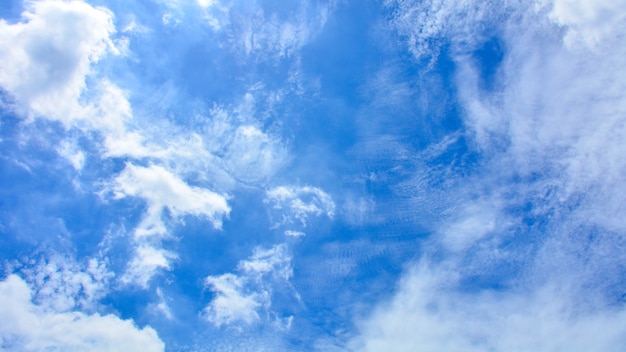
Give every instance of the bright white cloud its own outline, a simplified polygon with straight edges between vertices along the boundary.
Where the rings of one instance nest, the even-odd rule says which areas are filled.
[[[3,64],[0,68],[0,84],[15,97],[18,103],[26,107],[24,112],[28,114],[42,116],[70,124],[73,120],[83,118],[84,112],[78,101],[85,87],[85,77],[91,73],[93,63],[98,61],[108,52],[116,50],[109,36],[115,31],[112,20],[113,14],[104,8],[94,7],[82,1],[68,1],[49,0],[28,2],[27,11],[22,14],[23,21],[12,25],[0,19],[0,60]]]
[[[122,320],[115,316],[111,315],[102,316],[97,314],[89,315],[78,312],[59,313],[47,311],[31,302],[31,292],[26,282],[16,275],[10,275],[0,283],[0,337],[0,349],[8,351],[37,351],[50,350],[73,351],[110,351],[114,350],[133,351],[164,351],[164,345],[151,327],[137,328],[131,320]]]
[[[250,92],[246,93],[239,104],[230,107],[214,106],[211,110],[208,117],[199,116],[205,121],[202,131],[202,144],[211,157],[212,163],[219,165],[235,182],[249,185],[262,185],[268,182],[287,162],[289,158],[287,149],[283,144],[281,138],[259,127],[261,111],[258,106],[259,102],[268,98],[253,87]]]
[[[104,136],[104,156],[128,155],[138,157],[148,156],[156,153],[145,146],[144,138],[139,132],[129,130],[129,123],[132,119],[132,111],[125,92],[98,73],[93,65],[106,57],[108,53],[121,54],[111,37],[115,32],[112,13],[105,8],[92,6],[82,1],[41,0],[26,3],[27,11],[22,14],[22,22],[10,24],[0,19],[0,61],[4,62],[0,69],[0,85],[15,98],[18,111],[27,116],[59,121],[67,128],[76,128],[88,133],[99,132]],[[66,157],[78,171],[83,167],[84,154],[67,143],[58,152]]]
[[[307,223],[311,217],[315,217],[326,216],[333,219],[335,210],[335,204],[330,195],[318,188],[309,186],[300,187],[294,186],[280,186],[267,191],[265,200],[266,204],[270,205],[272,210],[275,214],[275,226],[290,225],[297,221],[302,227],[306,227]]]
[[[607,39],[613,39],[616,31],[623,31],[622,25],[626,17],[626,1],[622,0],[613,1],[609,0],[598,0],[594,1],[576,0],[552,0],[554,1],[543,0],[542,4],[551,8],[550,17],[553,21],[566,27],[568,32],[564,38],[565,44],[571,47],[582,44],[589,47],[595,47],[603,41]]]
[[[467,1],[407,0],[385,0],[386,5],[393,8],[395,15],[390,22],[408,41],[409,49],[416,58],[437,57],[441,46],[448,41],[452,41],[451,50],[460,51],[471,50],[476,43],[484,39],[484,35],[481,31],[485,24],[493,21],[495,13],[505,17],[511,1],[483,1],[479,3],[471,0]]]
[[[163,221],[163,212],[167,209],[170,215],[177,218],[183,216],[190,215],[204,218],[212,222],[214,228],[221,229],[223,218],[229,216],[230,208],[225,197],[206,189],[189,185],[181,179],[161,166],[153,165],[146,167],[138,166],[128,163],[120,175],[115,179],[115,183],[112,188],[117,198],[129,197],[138,197],[144,199],[147,203],[147,209],[141,222],[134,230],[134,237],[136,245],[135,255],[129,264],[128,270],[122,278],[123,283],[135,283],[147,288],[149,280],[161,269],[170,270],[171,260],[178,258],[176,254],[162,248],[160,240],[169,235],[167,228]]]
[[[181,179],[161,166],[153,165],[146,167],[138,166],[128,163],[120,175],[116,178],[114,188],[116,197],[120,198],[128,196],[139,197],[146,200],[148,207],[146,215],[136,230],[137,237],[165,234],[165,227],[161,219],[161,212],[167,208],[174,217],[189,215],[204,217],[213,223],[213,226],[217,229],[221,228],[223,218],[229,215],[230,208],[225,197],[206,189],[189,185]]]
[[[230,273],[217,276],[208,276],[205,281],[206,285],[216,295],[204,311],[207,320],[216,326],[244,324],[248,325],[261,320],[261,313],[268,314],[271,306],[272,296],[272,285],[277,284],[286,284],[292,275],[291,257],[285,244],[279,244],[268,249],[256,248],[250,259],[241,261],[237,267],[238,275]]]
[[[242,292],[246,283],[245,280],[233,274],[228,273],[218,276],[210,276],[204,281],[216,295],[209,305],[205,310],[206,318],[217,327],[238,322],[250,324],[260,319],[257,310],[260,306],[267,301],[268,297],[262,293],[255,292],[249,293]]]

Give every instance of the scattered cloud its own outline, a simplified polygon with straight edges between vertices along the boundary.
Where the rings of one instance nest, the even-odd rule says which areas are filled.
[[[326,216],[331,219],[335,216],[335,204],[330,195],[318,188],[309,186],[300,187],[294,186],[280,186],[275,188],[269,189],[266,193],[265,203],[269,206],[274,227],[299,225],[304,229],[311,217],[315,217]]]
[[[114,275],[107,267],[104,261],[92,258],[82,265],[71,258],[56,254],[44,260],[40,260],[32,266],[24,267],[20,271],[32,289],[33,301],[45,311],[65,312],[79,308],[83,310],[92,310],[97,307],[99,300],[105,296],[108,292],[109,283]]]
[[[175,217],[190,215],[207,218],[217,230],[222,227],[222,219],[230,214],[230,208],[227,203],[226,197],[200,187],[190,186],[184,181],[161,166],[153,165],[147,167],[139,166],[128,163],[125,168],[115,180],[114,190],[116,199],[128,196],[139,197],[146,200],[148,207],[147,213],[135,232],[136,237],[151,236],[161,236],[167,233],[161,219],[162,212],[166,209]]]
[[[622,1],[612,1],[604,0],[591,2],[580,0],[545,0],[538,3],[550,9],[550,17],[554,22],[566,27],[567,33],[564,38],[565,44],[569,47],[574,47],[580,45],[590,48],[594,48],[603,41],[614,37],[617,31],[624,33],[620,25],[626,17],[626,2]]]
[[[474,49],[476,44],[481,42],[489,33],[483,32],[489,24],[493,25],[496,18],[503,19],[514,2],[508,1],[489,1],[478,3],[474,1],[443,1],[429,0],[425,1],[413,0],[386,0],[385,4],[394,11],[394,15],[391,19],[391,25],[403,36],[407,39],[410,51],[417,59],[428,58],[437,58],[442,46],[451,41],[451,50],[463,52]]]
[[[124,275],[120,279],[123,284],[135,284],[147,289],[149,286],[149,282],[155,274],[162,270],[170,270],[172,261],[177,259],[177,255],[167,250],[163,249],[161,244],[156,241],[137,240],[133,258],[131,260]]]
[[[286,285],[293,274],[292,269],[292,258],[285,244],[279,244],[268,249],[256,248],[251,258],[239,262],[237,269],[238,274],[228,273],[217,276],[208,276],[205,281],[206,286],[214,293],[214,297],[204,311],[206,319],[218,327],[231,325],[236,326],[240,324],[249,325],[272,317],[271,312],[273,289],[277,285]]]

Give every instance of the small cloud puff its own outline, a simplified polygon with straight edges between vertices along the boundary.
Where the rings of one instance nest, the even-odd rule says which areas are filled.
[[[206,286],[215,294],[214,298],[204,310],[204,314],[207,320],[218,327],[242,324],[248,325],[261,320],[260,312],[270,313],[273,284],[285,284],[293,276],[291,263],[292,259],[285,244],[279,244],[268,249],[256,248],[250,259],[241,261],[237,267],[238,275],[231,273],[207,277],[205,281]]]
[[[330,195],[318,188],[309,186],[302,187],[290,186],[281,186],[268,190],[266,193],[265,203],[270,205],[275,215],[280,220],[275,220],[274,227],[286,225],[290,225],[297,221],[302,227],[306,227],[308,222],[311,217],[315,217],[326,216],[331,219],[334,217],[336,206]]]

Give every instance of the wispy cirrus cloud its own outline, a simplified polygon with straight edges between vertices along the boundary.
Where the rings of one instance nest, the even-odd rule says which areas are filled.
[[[462,175],[451,169],[445,185],[428,182],[429,177],[416,177],[399,185],[399,190],[411,190],[407,206],[420,210],[427,204],[436,204],[436,217],[417,221],[432,230],[422,257],[402,278],[395,296],[380,305],[368,319],[360,320],[362,334],[353,340],[353,350],[505,350],[513,348],[547,351],[564,349],[583,350],[597,346],[609,351],[620,350],[624,311],[614,304],[625,288],[619,281],[625,270],[615,261],[623,257],[616,248],[623,248],[623,222],[608,214],[621,214],[626,185],[614,176],[626,170],[618,140],[623,140],[624,106],[622,97],[626,88],[617,77],[623,77],[623,47],[616,43],[625,34],[621,26],[602,26],[600,18],[610,23],[625,14],[622,4],[589,4],[575,0],[493,6],[470,1],[460,3],[397,1],[389,4],[397,11],[391,23],[408,39],[409,49],[419,59],[437,52],[454,61],[457,96],[462,106],[463,133],[467,135],[470,151],[479,153],[482,165],[470,175]],[[484,84],[487,75],[477,62],[492,59],[494,85]],[[499,42],[500,53],[493,53],[487,43]],[[600,326],[616,328],[599,332]]]
[[[124,170],[116,179],[112,189],[116,198],[131,197],[137,197],[147,200],[147,209],[141,221],[134,230],[134,240],[136,244],[136,255],[130,263],[127,274],[121,279],[125,282],[137,283],[145,287],[150,279],[158,269],[170,269],[170,261],[176,258],[175,254],[161,247],[161,240],[171,236],[163,222],[163,213],[167,210],[169,215],[176,219],[186,215],[191,216],[203,217],[210,221],[216,229],[221,229],[223,218],[227,217],[230,212],[226,197],[203,188],[190,186],[175,175],[160,166],[152,165],[147,167],[137,166],[129,163]]]
[[[268,59],[278,59],[296,56],[301,48],[323,29],[329,15],[336,5],[333,1],[327,1],[317,2],[305,1],[294,3],[281,7],[260,3],[251,4],[246,2],[236,1],[209,1],[199,0],[198,4],[205,12],[205,17],[209,25],[215,30],[224,31],[233,49],[247,57],[264,60]]]

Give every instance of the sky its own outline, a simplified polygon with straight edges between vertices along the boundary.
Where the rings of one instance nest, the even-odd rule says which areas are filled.
[[[0,9],[0,351],[571,351],[622,351],[626,337],[626,0],[60,0],[3,0]]]

